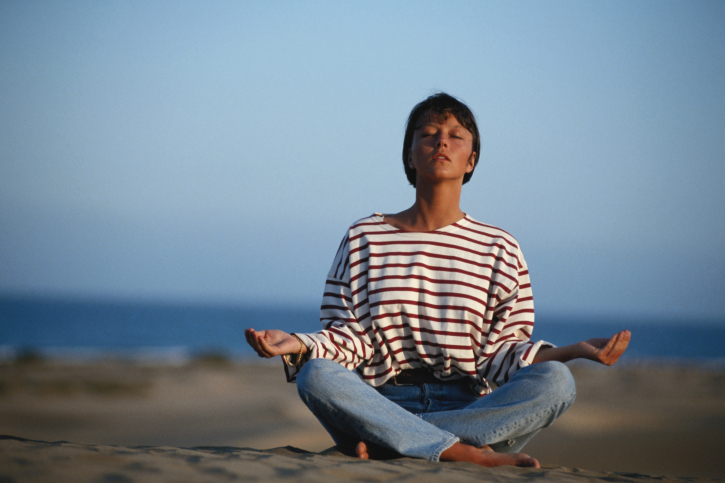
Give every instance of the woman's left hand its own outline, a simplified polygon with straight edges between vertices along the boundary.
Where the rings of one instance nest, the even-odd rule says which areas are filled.
[[[631,337],[631,331],[625,330],[616,334],[609,339],[603,338],[595,338],[580,342],[576,346],[579,353],[578,357],[595,361],[610,366],[617,361],[627,348]]]
[[[544,347],[539,350],[535,357],[533,362],[536,363],[547,361],[555,361],[566,362],[580,358],[587,359],[610,366],[615,363],[626,350],[631,337],[631,331],[625,330],[616,334],[612,337],[608,339],[604,338],[594,338],[574,344],[561,347]]]

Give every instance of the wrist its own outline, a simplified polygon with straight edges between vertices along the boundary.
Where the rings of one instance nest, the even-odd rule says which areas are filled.
[[[295,334],[290,334],[299,344],[299,350],[296,352],[291,352],[282,356],[283,359],[287,365],[292,366],[299,367],[303,365],[304,361],[303,355],[308,351],[306,346],[300,337]]]
[[[298,335],[294,333],[290,335],[299,343],[299,348],[298,353],[300,356],[308,352],[308,349],[306,345],[303,341]]]
[[[577,358],[590,359],[590,351],[586,343],[582,341],[575,344],[571,346],[572,350],[572,355],[571,359],[579,359]]]
[[[564,363],[577,358],[580,357],[577,348],[578,344],[572,345],[559,347],[545,346],[540,348],[532,362],[536,363],[547,361],[558,361]]]

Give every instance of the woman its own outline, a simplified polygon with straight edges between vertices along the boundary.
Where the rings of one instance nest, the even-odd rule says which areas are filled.
[[[527,267],[516,240],[505,231],[477,222],[459,209],[462,185],[471,178],[480,154],[480,141],[475,119],[468,106],[442,92],[419,103],[409,115],[404,141],[403,162],[407,177],[417,191],[414,205],[398,214],[376,215],[354,222],[343,239],[327,278],[321,311],[322,331],[312,334],[290,334],[277,330],[245,330],[247,341],[261,357],[283,356],[288,380],[296,380],[299,394],[343,452],[365,459],[401,455],[432,460],[467,461],[486,466],[509,465],[539,467],[538,460],[518,451],[541,429],[549,425],[573,403],[575,388],[571,374],[562,362],[585,357],[611,366],[625,350],[631,334],[625,330],[608,339],[593,339],[559,349],[543,341],[531,342],[534,314]],[[492,392],[489,381],[500,387]]]

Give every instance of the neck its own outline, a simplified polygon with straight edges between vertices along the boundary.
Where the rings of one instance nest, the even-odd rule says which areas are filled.
[[[399,214],[406,229],[413,231],[432,231],[459,221],[464,215],[460,208],[461,185],[457,183],[444,183],[431,186],[420,183],[416,189],[416,201],[412,207]]]

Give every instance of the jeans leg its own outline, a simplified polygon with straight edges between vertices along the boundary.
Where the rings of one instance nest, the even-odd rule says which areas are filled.
[[[564,363],[548,361],[521,368],[508,382],[489,394],[461,409],[420,414],[423,419],[460,437],[461,442],[477,446],[488,444],[497,452],[520,452],[524,445],[541,429],[550,425],[570,407],[574,400],[576,391],[573,377]]]
[[[335,362],[324,359],[312,359],[303,366],[297,377],[297,386],[300,397],[338,444],[346,447],[351,442],[366,441],[395,451],[402,455],[434,461],[438,461],[441,453],[458,441],[456,436],[425,421],[382,396],[376,389],[363,382],[359,375]]]

